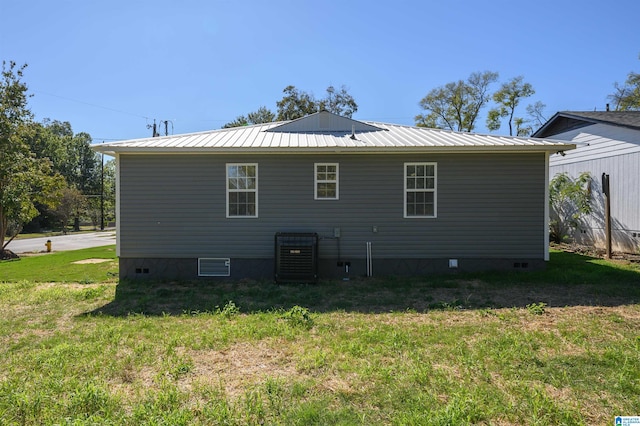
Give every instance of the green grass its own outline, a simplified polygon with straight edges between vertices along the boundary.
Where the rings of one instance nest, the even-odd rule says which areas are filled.
[[[554,251],[548,270],[534,273],[472,274],[404,279],[396,278],[279,286],[265,281],[183,283],[117,282],[110,278],[84,284],[70,280],[10,279],[0,285],[0,424],[137,424],[416,425],[489,424],[579,425],[611,424],[615,415],[637,415],[640,388],[640,308],[638,294],[639,268]],[[75,256],[100,257],[94,250],[60,257],[44,256],[22,259],[23,265],[41,258],[48,258],[47,271]],[[0,264],[2,271],[13,262]]]
[[[115,246],[105,246],[80,250],[59,252],[23,257],[17,260],[5,261],[0,262],[0,282],[14,282],[26,280],[34,282],[69,282],[90,283],[116,280],[118,269],[115,253]],[[93,264],[80,264],[74,263],[87,259],[110,259],[106,262]]]

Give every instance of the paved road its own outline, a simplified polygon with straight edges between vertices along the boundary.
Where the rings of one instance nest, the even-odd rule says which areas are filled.
[[[45,244],[47,240],[51,240],[52,246],[52,251],[63,251],[72,250],[116,244],[115,231],[103,231],[105,232],[81,233],[58,236],[33,238],[29,239],[14,240],[5,248],[17,254],[31,252],[39,252],[47,250]]]

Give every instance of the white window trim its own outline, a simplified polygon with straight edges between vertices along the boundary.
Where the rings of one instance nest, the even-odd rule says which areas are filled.
[[[333,200],[339,200],[339,163],[314,163],[314,199],[323,201],[326,200],[332,201]],[[328,180],[318,180],[318,166],[336,166],[336,181]],[[331,198],[318,196],[318,183],[336,183],[336,196]]]
[[[404,166],[404,183],[403,202],[404,218],[411,219],[428,219],[437,218],[437,193],[438,183],[437,162],[405,162],[403,168]],[[422,216],[414,215],[408,215],[407,210],[407,196],[408,192],[407,183],[407,166],[419,166],[421,165],[428,166],[434,166],[434,189],[424,189],[416,191],[412,189],[411,192],[432,192],[434,195],[434,211],[433,215],[420,215]]]
[[[259,195],[258,191],[259,185],[259,176],[258,163],[226,163],[225,168],[225,185],[226,191],[225,195],[226,213],[226,218],[235,219],[249,219],[258,218],[258,203]],[[254,166],[256,171],[255,177],[256,181],[256,185],[255,189],[245,189],[229,190],[229,166]],[[229,192],[255,192],[255,215],[230,215],[229,208]]]

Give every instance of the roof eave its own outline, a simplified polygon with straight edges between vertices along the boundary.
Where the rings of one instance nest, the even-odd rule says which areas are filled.
[[[343,147],[293,148],[228,148],[192,147],[188,148],[180,147],[156,147],[150,148],[128,147],[119,147],[115,149],[108,147],[94,146],[93,149],[102,153],[113,156],[117,154],[241,154],[315,154],[330,153],[353,154],[391,154],[414,153],[495,153],[534,152],[545,152],[554,153],[576,149],[576,144],[570,143],[561,144],[521,146],[470,146],[398,147]]]

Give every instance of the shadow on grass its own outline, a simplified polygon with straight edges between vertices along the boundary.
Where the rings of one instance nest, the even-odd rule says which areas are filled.
[[[118,316],[134,313],[149,315],[176,315],[191,312],[214,311],[232,301],[245,313],[282,309],[287,310],[298,304],[316,312],[346,311],[351,312],[376,313],[411,310],[421,312],[436,309],[468,309],[524,307],[529,304],[542,302],[550,306],[613,306],[640,303],[640,270],[639,266],[625,266],[573,253],[554,252],[545,271],[472,273],[416,277],[388,277],[358,278],[347,281],[322,281],[316,284],[277,285],[269,281],[209,281],[175,282],[121,281],[117,286],[115,300],[89,313]]]

